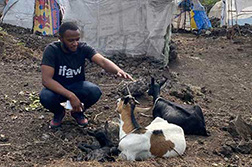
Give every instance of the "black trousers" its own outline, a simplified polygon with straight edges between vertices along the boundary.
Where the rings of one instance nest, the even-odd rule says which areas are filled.
[[[86,81],[82,81],[66,86],[65,87],[65,88],[73,92],[80,100],[84,105],[85,109],[89,108],[91,106],[96,103],[99,99],[101,97],[102,93],[99,87],[96,85],[90,82]],[[49,89],[45,88],[43,88],[39,95],[41,104],[47,109],[52,112],[55,113],[60,113],[64,111],[64,107],[63,107],[59,104],[68,100],[68,99],[54,92]]]

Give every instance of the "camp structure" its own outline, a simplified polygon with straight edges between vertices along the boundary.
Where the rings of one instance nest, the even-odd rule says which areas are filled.
[[[200,31],[203,29],[207,29],[211,28],[211,23],[206,14],[204,6],[203,7],[199,1],[200,0],[178,0],[177,2],[177,6],[173,22],[173,27],[176,29],[182,29],[191,30],[195,29]]]
[[[63,19],[64,21],[71,20],[76,22],[83,31],[83,39],[84,39],[93,46],[106,55],[110,55],[125,54],[129,56],[145,55],[149,56],[153,56],[156,60],[161,61],[166,65],[168,61],[170,31],[169,26],[171,23],[173,10],[175,6],[174,0],[101,0],[99,1],[71,1],[71,8],[66,9]],[[69,12],[71,11],[78,11],[76,12]]]
[[[169,59],[169,44],[171,31],[170,26],[172,20],[173,12],[175,5],[175,0],[75,0],[71,1],[65,0],[9,0],[4,12],[3,23],[6,23],[33,29],[34,32],[39,30],[43,34],[51,34],[46,29],[50,27],[50,31],[56,30],[60,22],[73,21],[77,23],[81,30],[81,38],[106,56],[121,54],[129,56],[128,57],[142,55],[150,56],[167,66]]]
[[[217,2],[216,2],[212,8],[210,10],[208,14],[208,16],[210,19],[214,18],[221,19],[222,7],[223,2],[221,1]]]
[[[39,32],[43,34],[44,35],[52,35],[56,33],[60,25],[61,7],[62,9],[61,1],[53,0],[9,0],[3,11],[3,15],[1,19],[3,23],[14,25],[21,27],[32,29],[33,29],[34,32]]]
[[[252,0],[222,0],[222,4],[221,19],[221,25],[232,26],[237,24],[240,25],[248,24],[252,24]]]

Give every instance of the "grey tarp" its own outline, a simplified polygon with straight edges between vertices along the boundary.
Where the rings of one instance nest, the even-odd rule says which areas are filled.
[[[22,27],[32,29],[33,25],[34,8],[35,2],[34,0],[28,0],[30,1],[24,0],[9,0],[7,4],[4,9],[3,14],[3,23],[5,23]]]
[[[106,56],[122,53],[130,56],[143,55],[152,56],[166,64],[168,63],[168,54],[169,48],[167,48],[170,38],[167,29],[171,22],[173,11],[175,5],[174,0],[70,0],[72,1],[64,0],[56,0],[60,5],[63,17],[63,22],[68,21],[75,21],[80,26],[82,33],[82,40],[86,41]],[[6,23],[32,29],[33,25],[34,6],[35,0],[10,0],[4,10],[3,23]],[[166,54],[162,54],[164,49]]]
[[[33,25],[34,21],[33,21],[35,9],[35,0],[9,0],[3,11],[3,17],[1,18],[3,23],[9,24],[17,26],[26,28],[33,29]],[[56,0],[60,7],[64,7],[65,8],[68,3],[68,0]],[[64,9],[61,8],[61,11],[64,12]]]
[[[167,54],[166,56],[162,53],[167,41],[165,41],[165,36],[167,32],[167,27],[170,25],[175,4],[173,0],[84,0],[80,1],[76,0],[66,5],[66,12],[63,17],[63,21],[74,21],[81,27],[83,35],[82,39],[86,41],[100,52],[106,55],[112,55],[120,53],[132,56],[139,55],[150,55],[161,61],[167,60]]]
[[[238,24],[239,25],[252,24],[252,1],[250,0],[232,0],[234,1],[226,0],[222,0],[222,6],[221,21],[221,25],[225,25],[230,26]]]

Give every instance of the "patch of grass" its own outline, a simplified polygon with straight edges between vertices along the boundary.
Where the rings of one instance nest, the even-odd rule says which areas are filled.
[[[25,43],[23,42],[18,42],[17,45],[20,46],[25,46]]]
[[[214,6],[216,2],[221,1],[219,0],[200,0],[201,4],[205,7],[207,13],[209,13],[210,9]]]
[[[219,0],[201,0],[202,5],[205,6],[212,6],[217,2],[221,0]]]
[[[5,31],[4,30],[1,26],[0,28],[0,34],[4,35],[8,35],[9,34]]]

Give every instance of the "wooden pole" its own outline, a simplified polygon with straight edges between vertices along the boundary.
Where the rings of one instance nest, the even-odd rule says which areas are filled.
[[[237,0],[235,0],[235,4],[236,18],[236,24],[240,37],[241,35],[241,33],[240,28],[238,24],[238,15],[237,4]]]
[[[229,4],[230,0],[225,1],[229,3],[225,4],[227,5],[227,10],[228,8],[227,13],[227,17],[228,21],[227,19],[227,25],[228,23],[227,28],[230,24],[229,25],[230,16],[229,18],[230,6],[230,2]]]
[[[230,13],[231,9],[230,11],[230,1],[232,0],[228,0],[228,28],[231,24],[230,23],[230,15],[231,17]]]
[[[235,0],[235,5],[236,17],[236,25],[238,25],[238,16],[237,5],[237,1]]]
[[[233,28],[233,10],[232,12],[233,8],[233,0],[231,0],[231,12],[230,10],[231,14],[231,24]]]
[[[185,12],[183,13],[185,13],[184,17],[185,15],[184,20],[184,31],[186,28],[186,14],[187,10],[186,12],[186,6],[187,0],[185,0],[184,6]]]

